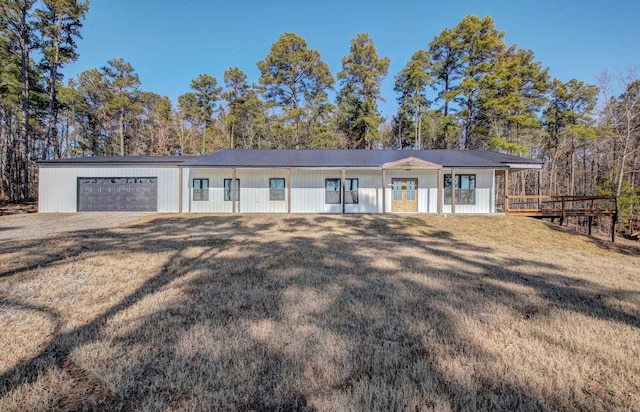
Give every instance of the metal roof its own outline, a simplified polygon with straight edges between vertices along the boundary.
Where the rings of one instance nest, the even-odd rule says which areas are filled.
[[[508,164],[520,164],[539,165],[543,163],[521,157],[483,150],[415,150],[324,150],[234,149],[232,150],[223,150],[207,155],[196,157],[179,165],[183,167],[210,167],[221,168],[226,167],[249,168],[272,167],[319,168],[350,167],[379,168],[386,164],[412,157],[440,165],[447,168],[453,167],[460,168],[509,168]]]
[[[46,160],[41,160],[37,162],[40,165],[52,165],[75,164],[114,164],[124,165],[147,164],[171,164],[176,165],[195,158],[192,156],[93,156],[91,157],[82,157]]]
[[[542,165],[541,162],[521,157],[484,150],[316,150],[246,149],[228,149],[201,156],[101,156],[70,158],[38,161],[38,165],[89,165],[93,164],[110,165],[126,165],[157,164],[176,165],[181,167],[238,168],[290,167],[297,168],[340,168],[345,167],[380,168],[387,164],[414,157],[447,168],[485,168],[504,169],[514,165]]]

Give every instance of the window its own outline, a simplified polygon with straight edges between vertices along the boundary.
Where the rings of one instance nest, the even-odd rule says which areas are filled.
[[[468,174],[460,174],[455,176],[456,183],[455,188],[456,189],[455,196],[456,204],[463,205],[475,205],[476,203],[475,197],[476,181],[476,175]],[[451,204],[452,198],[452,174],[444,174],[444,204]]]
[[[232,194],[233,192],[231,182],[232,179],[224,179],[224,201],[231,201],[232,199]],[[240,180],[236,179],[236,183],[235,187],[236,195],[235,200],[237,201],[239,200],[240,184]]]
[[[345,204],[359,204],[358,197],[358,191],[359,183],[357,178],[346,178],[345,181]]]
[[[406,187],[406,200],[409,201],[415,201],[416,199],[416,181],[414,180],[407,179],[405,183]]]
[[[285,201],[285,178],[269,178],[269,185],[270,189],[269,194],[269,201]]]
[[[394,180],[392,181],[393,187],[393,200],[396,201],[401,201],[402,199],[402,180]]]
[[[325,179],[325,204],[341,204],[341,192],[340,194],[341,186],[341,179]]]
[[[209,201],[208,191],[209,187],[209,179],[193,179],[193,201]]]

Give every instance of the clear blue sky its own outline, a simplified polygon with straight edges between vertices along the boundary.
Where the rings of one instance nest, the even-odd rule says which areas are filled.
[[[564,81],[573,78],[595,84],[597,75],[606,69],[612,72],[640,65],[640,1],[634,0],[439,0],[386,1],[382,0],[339,0],[308,1],[278,0],[225,1],[213,0],[92,0],[82,31],[83,39],[78,41],[79,60],[64,69],[67,79],[84,70],[104,66],[108,60],[121,57],[133,65],[142,83],[141,89],[168,96],[175,104],[178,96],[188,91],[191,79],[202,73],[214,75],[222,85],[224,69],[237,66],[247,74],[250,82],[257,82],[260,75],[255,63],[268,55],[271,46],[283,32],[294,32],[305,38],[310,48],[317,49],[334,74],[341,70],[341,58],[349,52],[350,40],[361,32],[368,32],[375,42],[380,56],[388,56],[391,60],[390,70],[381,90],[385,101],[380,107],[384,116],[391,116],[396,110],[393,76],[404,67],[415,50],[428,48],[428,43],[445,28],[453,28],[465,15],[492,16],[497,28],[506,32],[505,42],[534,51],[538,61],[550,69],[550,74]]]

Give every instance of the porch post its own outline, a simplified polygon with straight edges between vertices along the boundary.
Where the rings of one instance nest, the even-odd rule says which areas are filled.
[[[538,210],[541,210],[541,197],[540,199],[541,193],[541,175],[542,171],[540,168],[537,173],[537,189],[538,203],[537,208],[538,206]]]
[[[342,214],[346,213],[345,212],[345,192],[346,176],[346,172],[345,168],[342,168],[342,177],[341,192]]]
[[[234,167],[232,170],[232,176],[231,183],[232,189],[231,187],[232,193],[232,213],[236,213],[236,170]]]
[[[382,170],[382,213],[385,214],[386,212],[386,171],[383,167]]]
[[[291,214],[291,184],[292,186],[291,177],[291,168],[288,168],[287,171],[287,213]]]
[[[455,214],[455,210],[456,198],[455,193],[456,195],[456,181],[455,170],[451,168],[451,184],[452,188],[451,205],[451,214]]]
[[[508,200],[507,195],[508,197],[508,191],[509,183],[508,185],[509,175],[509,170],[505,168],[504,173],[504,194],[505,198],[504,205],[504,212],[506,213],[509,209]]]
[[[437,196],[436,194],[437,200],[437,214],[442,214],[443,204],[443,176],[442,169],[438,169],[437,172]]]

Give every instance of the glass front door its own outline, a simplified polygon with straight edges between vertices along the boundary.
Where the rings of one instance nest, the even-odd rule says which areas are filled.
[[[418,185],[418,178],[394,178],[392,181],[392,212],[418,212],[418,197],[417,193]]]

